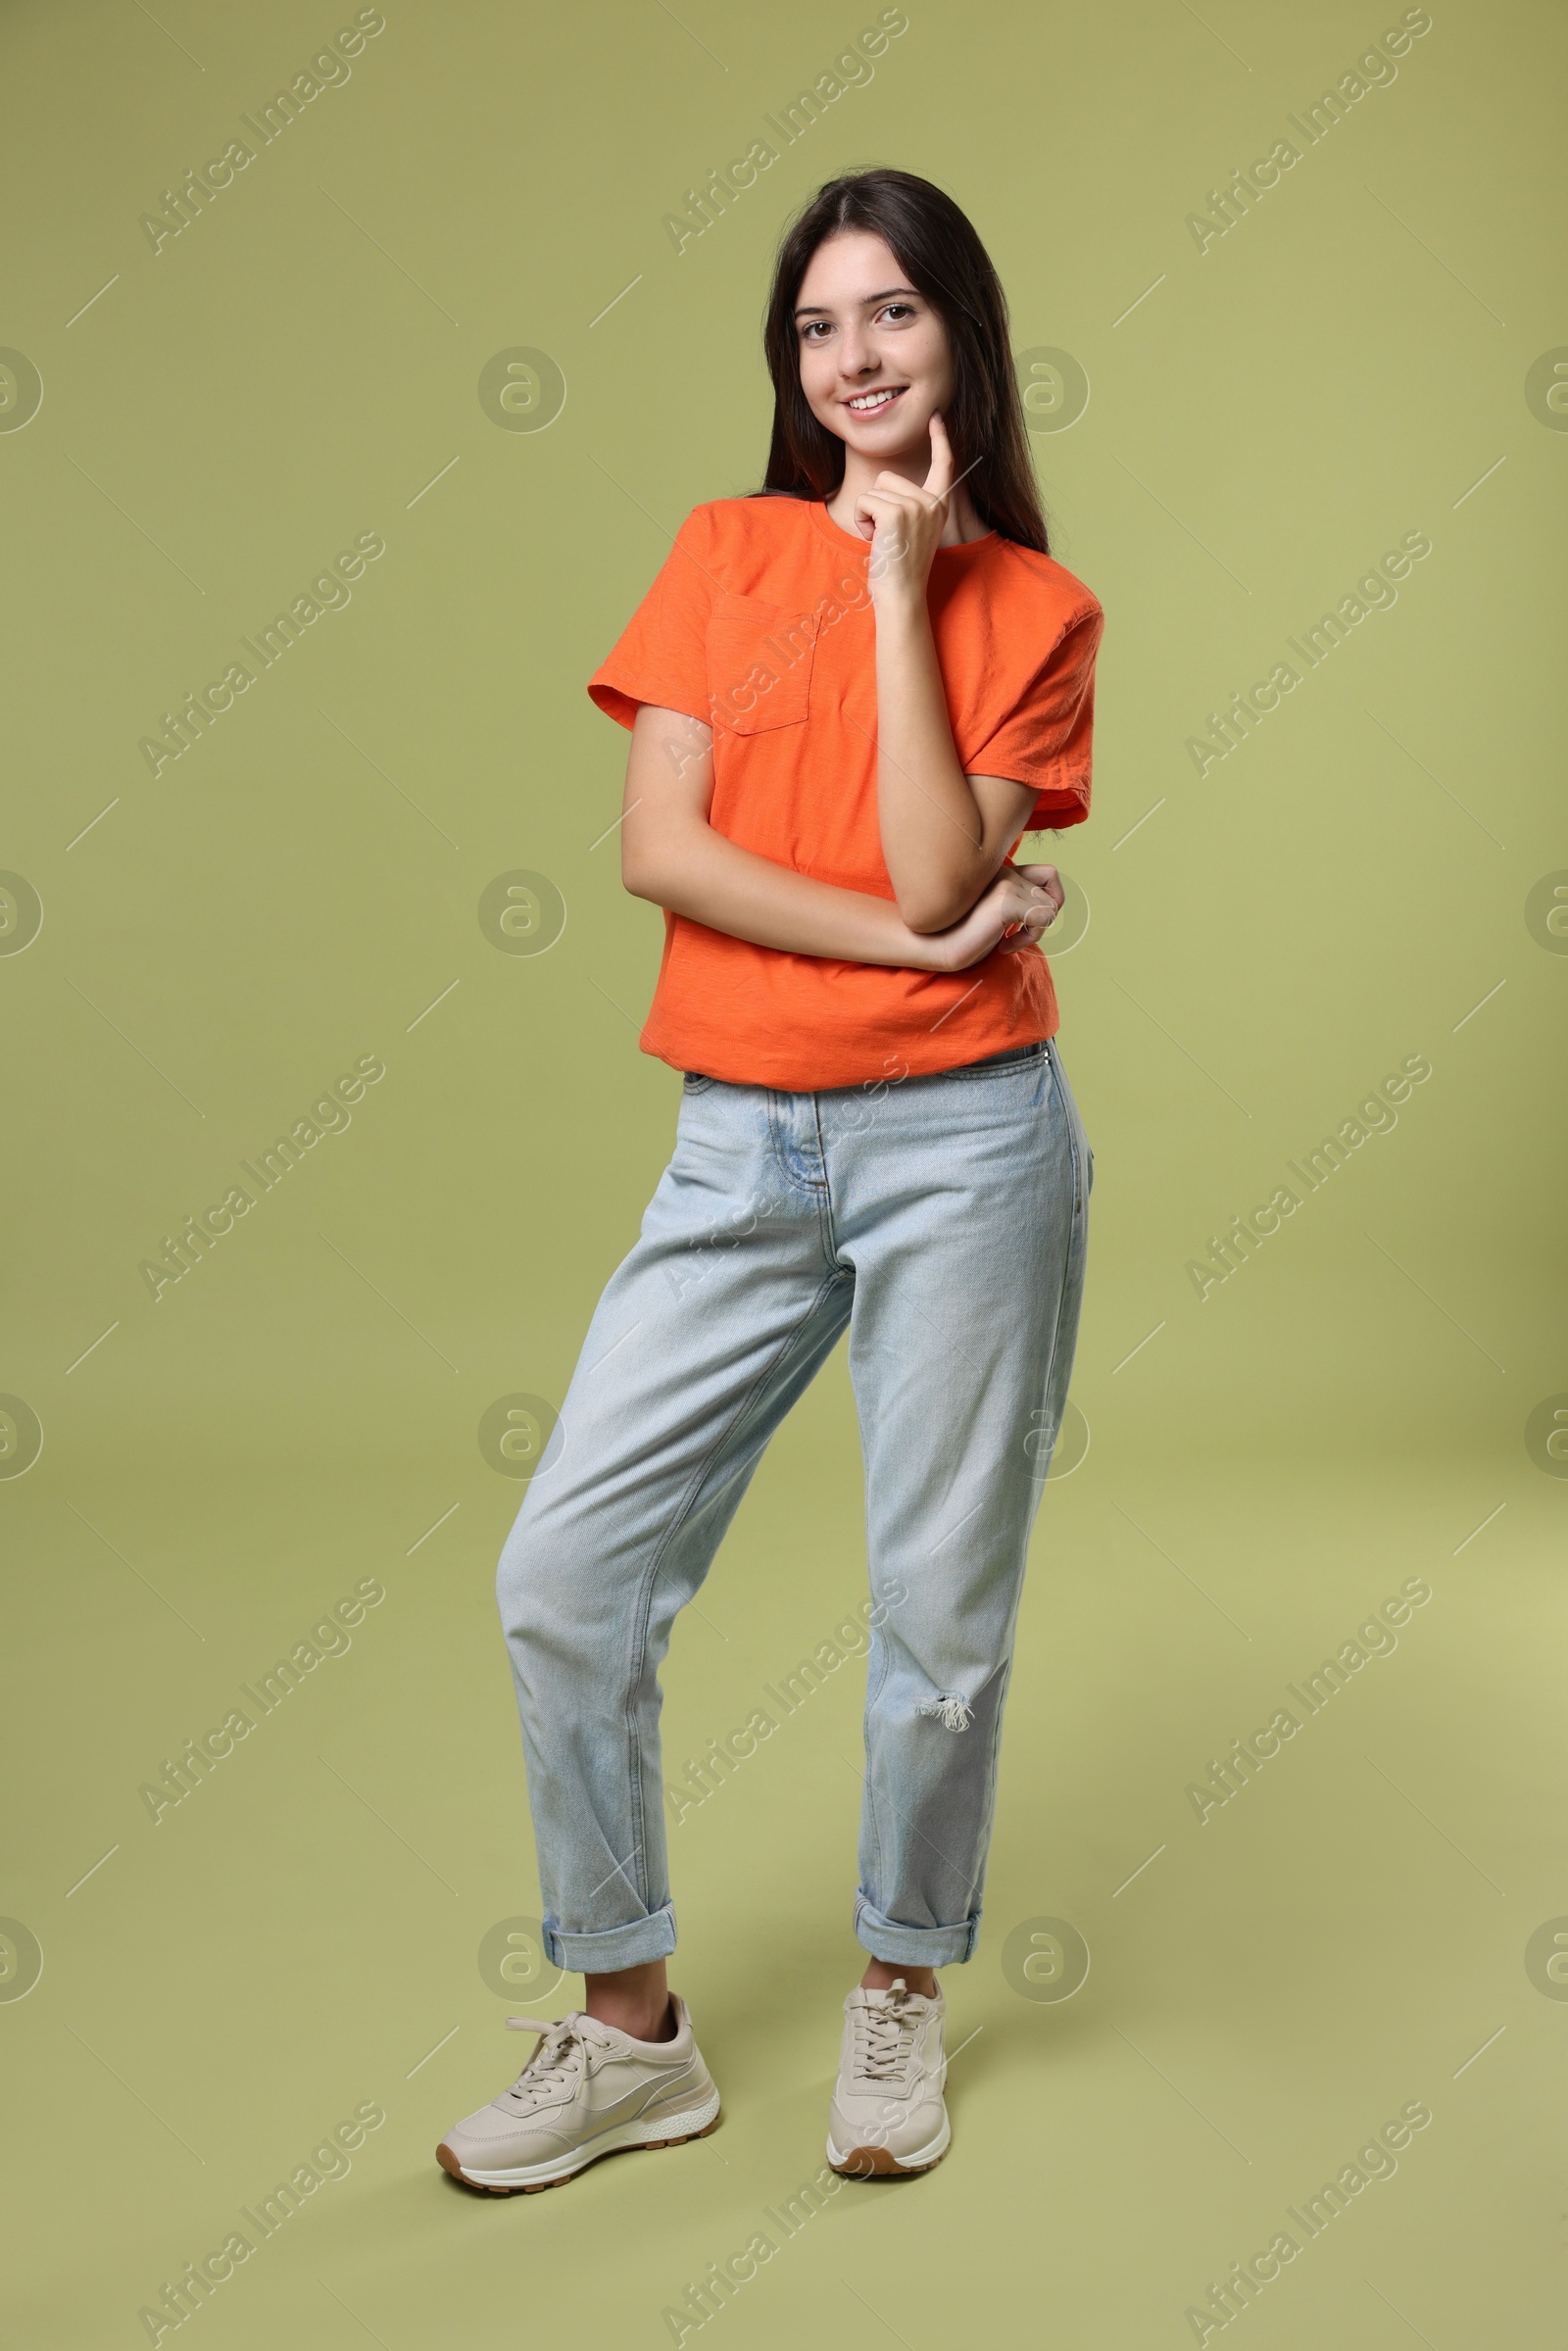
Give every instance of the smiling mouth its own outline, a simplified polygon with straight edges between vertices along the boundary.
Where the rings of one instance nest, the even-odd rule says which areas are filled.
[[[868,416],[878,415],[890,408],[908,386],[879,388],[867,394],[854,396],[844,404],[857,416]]]

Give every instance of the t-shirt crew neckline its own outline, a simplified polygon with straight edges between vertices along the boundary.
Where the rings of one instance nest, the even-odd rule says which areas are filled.
[[[868,560],[871,542],[860,539],[858,533],[846,531],[827,514],[827,501],[813,501],[809,509],[814,523],[821,534],[841,548],[847,544]],[[971,558],[999,542],[999,534],[992,528],[975,540],[937,547],[934,559],[958,557]]]

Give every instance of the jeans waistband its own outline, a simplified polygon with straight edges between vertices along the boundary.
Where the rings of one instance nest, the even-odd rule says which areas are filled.
[[[1051,1040],[1045,1039],[937,1070],[919,1074],[929,1080],[959,1076],[968,1072],[1011,1064],[1047,1060],[1051,1057]],[[705,1090],[712,1086],[731,1084],[701,1071],[688,1070],[681,1072],[686,1091]],[[852,1092],[853,1086],[827,1090]]]
[[[972,1062],[955,1065],[953,1075],[964,1070],[989,1067],[1012,1062],[1049,1057],[1050,1040],[1046,1039],[1016,1048],[1004,1050]]]

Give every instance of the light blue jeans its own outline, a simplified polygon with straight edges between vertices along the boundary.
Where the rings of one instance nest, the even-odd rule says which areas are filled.
[[[870,1594],[864,1779],[855,1934],[876,1958],[932,1967],[967,1959],[975,1944],[995,1796],[999,1741],[1026,1552],[1066,1399],[1082,1291],[1092,1156],[1053,1040],[947,1071],[812,1094],[686,1076],[672,1158],[644,1216],[639,1240],[604,1290],[555,1430],[503,1552],[497,1591],[518,1699],[551,1960],[559,1967],[595,1973],[658,1959],[675,1948],[661,1773],[659,1671],[678,1610],[697,1593],[766,1444],[846,1329],[864,1464]]]

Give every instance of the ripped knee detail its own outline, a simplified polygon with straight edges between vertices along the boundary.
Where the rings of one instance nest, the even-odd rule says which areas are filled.
[[[973,1709],[961,1695],[946,1694],[921,1704],[916,1710],[919,1715],[936,1717],[948,1731],[960,1732],[967,1730],[973,1718]]]

